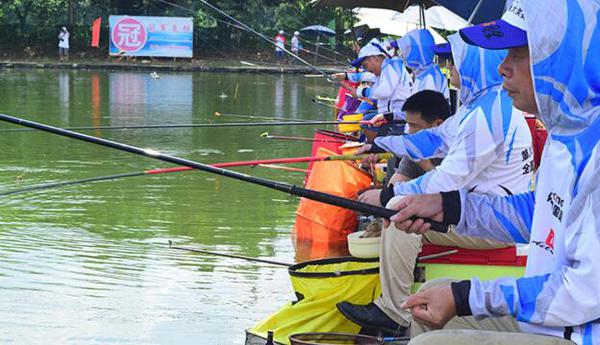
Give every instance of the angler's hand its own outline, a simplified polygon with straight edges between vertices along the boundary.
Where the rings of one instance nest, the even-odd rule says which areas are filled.
[[[358,196],[358,201],[376,206],[382,206],[380,200],[381,189],[373,189],[365,191]]]
[[[425,290],[409,297],[401,306],[403,309],[410,309],[414,321],[435,329],[440,329],[456,315],[456,307],[455,302],[450,285],[441,285]]]
[[[409,233],[413,233],[422,234],[426,232],[431,228],[431,224],[426,222],[420,218],[415,221],[411,220],[413,216],[427,218],[440,222],[443,222],[443,211],[442,198],[441,194],[425,194],[421,195],[408,195],[394,200],[387,207],[400,212],[391,217],[389,221],[384,220],[384,226],[388,227],[391,220],[397,229]]]
[[[380,159],[379,155],[375,153],[374,154],[370,154],[366,157],[362,159],[361,164],[364,166],[368,166],[370,167],[375,165]]]
[[[378,114],[375,116],[370,120],[369,121],[369,125],[375,127],[379,127],[383,125],[387,124],[387,120],[385,118],[383,114]]]

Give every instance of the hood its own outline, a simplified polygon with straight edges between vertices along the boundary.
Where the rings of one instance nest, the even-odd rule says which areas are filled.
[[[414,71],[422,68],[432,63],[434,59],[434,54],[433,49],[435,45],[434,38],[428,30],[424,29],[411,30],[402,38],[398,39],[397,43],[407,67]]]
[[[483,91],[495,86],[500,86],[502,83],[502,77],[498,71],[498,67],[507,54],[507,50],[489,50],[481,48],[468,44],[461,38],[460,34],[456,33],[448,37],[451,47],[454,63],[459,72],[461,84],[460,93],[460,99],[461,103],[467,105],[477,96]]]
[[[600,2],[587,0],[529,0],[522,3],[527,29],[530,54],[532,75],[540,118],[551,133],[561,136],[573,136],[589,129],[585,134],[587,145],[598,141],[600,134],[600,65]],[[577,150],[586,149],[586,143],[581,142],[575,145]]]

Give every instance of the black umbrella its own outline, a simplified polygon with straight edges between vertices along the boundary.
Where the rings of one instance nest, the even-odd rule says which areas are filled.
[[[381,32],[378,28],[374,29],[370,28],[366,23],[362,25],[353,27],[345,32],[347,34],[352,34],[354,40],[357,41],[368,42],[373,38],[377,38],[382,36]]]
[[[499,19],[505,11],[507,2],[506,0],[434,0],[435,2],[451,11],[461,17],[467,20],[472,24],[479,24]]]
[[[390,9],[402,12],[411,5],[420,5],[426,8],[437,5],[433,0],[312,0],[311,4],[318,7],[336,7],[353,8],[358,7],[377,8]]]

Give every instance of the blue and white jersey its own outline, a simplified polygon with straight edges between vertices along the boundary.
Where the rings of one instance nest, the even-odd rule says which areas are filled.
[[[412,90],[412,94],[416,93],[423,90],[432,90],[440,92],[444,95],[446,99],[449,99],[449,93],[448,80],[434,61],[434,53],[433,48],[435,45],[434,38],[428,30],[424,29],[417,29],[409,32],[397,41],[399,49],[408,68],[412,70],[415,78]]]
[[[375,80],[374,84],[369,87],[362,87],[357,90],[359,96],[377,100],[378,113],[393,112],[395,118],[400,119],[404,119],[404,115],[401,109],[405,101],[411,94],[411,82],[410,77],[404,66],[402,60],[398,58],[386,58],[382,64],[381,69],[381,73]]]
[[[600,2],[596,0],[528,0],[521,3],[527,27],[532,73],[540,118],[547,127],[549,134],[541,161],[534,193],[492,199],[461,192],[461,218],[456,230],[462,234],[531,244],[524,278],[504,278],[493,281],[472,280],[468,302],[475,317],[513,315],[520,323],[522,331],[546,334],[562,337],[572,330],[571,339],[579,345],[600,344],[600,266],[597,261],[600,250],[600,23]]]
[[[363,82],[368,82],[373,83],[376,81],[377,77],[376,75],[370,72],[369,72],[363,71],[365,72],[347,73],[346,72],[346,76],[348,80],[356,83]]]
[[[461,98],[464,102],[457,112],[438,127],[423,130],[411,135],[379,137],[374,140],[376,145],[398,156],[407,156],[414,160],[434,158],[444,158],[439,166],[416,179],[398,183],[394,187],[395,195],[435,193],[465,188],[481,194],[502,195],[522,193],[529,189],[533,165],[530,132],[523,114],[513,107],[512,100],[501,87],[502,78],[496,68],[506,55],[506,51],[491,51],[469,46],[456,34],[450,37],[455,62],[463,85],[461,89]]]

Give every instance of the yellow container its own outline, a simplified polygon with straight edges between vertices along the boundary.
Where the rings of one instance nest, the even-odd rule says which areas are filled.
[[[347,124],[341,123],[339,124],[338,125],[338,131],[344,133],[356,132],[361,130],[361,128],[359,124]],[[343,121],[361,121],[363,118],[363,114],[349,114],[343,116]]]

